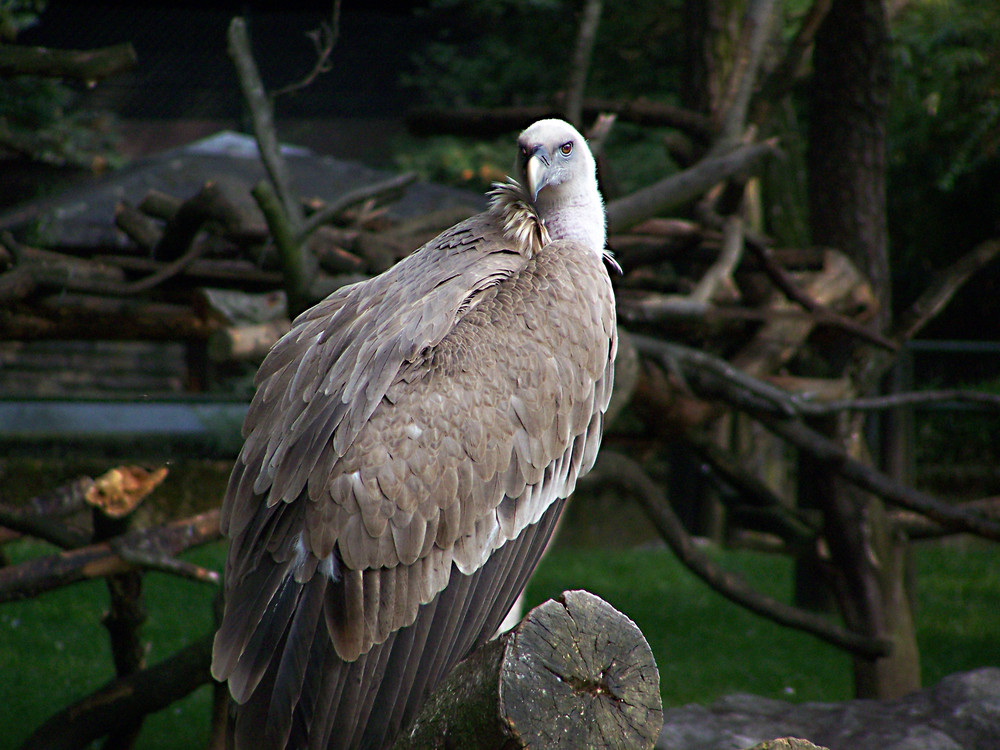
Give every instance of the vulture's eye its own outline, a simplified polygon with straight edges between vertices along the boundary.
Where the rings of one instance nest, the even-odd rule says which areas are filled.
[[[560,148],[560,152],[565,156],[569,156],[572,152],[573,148],[573,142],[568,142],[563,144]]]

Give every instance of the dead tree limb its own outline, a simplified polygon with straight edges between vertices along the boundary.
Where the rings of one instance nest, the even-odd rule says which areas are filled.
[[[799,420],[780,419],[766,414],[756,414],[753,416],[772,432],[802,450],[806,451],[820,461],[831,465],[836,473],[859,488],[873,493],[892,505],[921,514],[954,532],[966,532],[995,541],[1000,541],[1000,522],[975,512],[968,512],[957,506],[950,505],[924,492],[899,484],[880,471],[850,456],[843,446],[810,428]]]
[[[208,355],[214,362],[245,361],[260,362],[280,338],[289,331],[292,323],[286,318],[256,324],[229,326],[213,331],[208,341]]]
[[[766,113],[765,109],[786,96],[792,89],[821,24],[832,4],[832,0],[814,0],[791,41],[787,46],[783,57],[764,79],[755,98],[755,104],[760,113],[753,118],[760,122]]]
[[[679,379],[681,387],[690,393],[697,392],[703,396],[720,398],[734,406],[749,411],[758,410],[790,417],[796,416],[795,404],[787,392],[762,380],[749,376],[725,360],[710,353],[643,335],[631,334],[632,341],[639,352],[655,359],[669,372]]]
[[[193,517],[146,530],[135,530],[119,538],[113,543],[107,542],[30,560],[20,564],[0,569],[0,603],[32,597],[70,583],[124,572],[133,568],[134,564],[128,560],[128,550],[146,551],[155,550],[160,557],[174,557],[182,551],[220,538],[218,511],[214,510]]]
[[[737,491],[739,504],[756,510],[758,517],[766,516],[770,530],[779,535],[790,550],[805,551],[807,547],[814,544],[820,532],[819,525],[804,513],[783,500],[765,483],[745,468],[728,452],[721,449],[709,440],[695,435],[687,436],[686,442],[723,482]]]
[[[923,515],[907,511],[895,511],[889,514],[893,523],[912,539],[927,539],[944,537],[954,533],[949,529],[929,520]],[[989,497],[957,504],[959,508],[971,512],[977,512],[983,515],[1000,521],[1000,497]]]
[[[909,309],[897,317],[891,336],[894,340],[904,343],[911,339],[942,311],[961,287],[977,272],[993,261],[1000,252],[1000,239],[993,239],[982,243],[950,266],[939,272],[933,281]],[[857,384],[859,393],[868,394],[877,392],[882,379],[892,366],[895,359],[882,352],[877,352],[872,356],[861,359],[853,378]]]
[[[308,307],[311,302],[309,291],[310,282],[315,278],[315,267],[319,262],[313,257],[306,257],[302,244],[297,238],[297,225],[282,207],[282,201],[269,182],[262,180],[251,191],[253,196],[268,222],[280,258],[289,313],[293,319]]]
[[[0,76],[30,75],[57,78],[72,78],[89,84],[130,69],[137,63],[137,55],[131,42],[90,50],[64,50],[8,44],[0,44]]]
[[[723,236],[721,250],[718,258],[698,282],[689,296],[692,301],[706,304],[721,297],[733,299],[738,296],[732,275],[741,260],[744,246],[743,221],[738,215],[734,214],[725,218],[723,226]]]
[[[236,235],[242,234],[251,234],[253,239],[261,240],[265,239],[263,226],[255,227],[253,232],[249,231],[248,220],[235,205],[221,184],[214,181],[207,181],[195,195],[183,201],[167,220],[160,239],[153,248],[153,258],[163,261],[172,261],[178,259],[188,251],[198,233],[208,222],[214,222],[221,226],[225,232]]]
[[[158,267],[148,275],[135,281],[125,282],[122,268],[30,248],[21,248],[24,261],[40,271],[52,267],[62,272],[51,279],[51,273],[38,279],[38,285],[53,285],[73,291],[91,292],[113,296],[131,296],[145,292],[184,272],[204,251],[204,244],[195,242],[197,235],[207,221],[219,221],[236,229],[241,221],[236,210],[215,183],[208,181],[197,194],[182,204],[166,225],[153,246],[152,253],[156,259],[170,261]],[[118,218],[146,241],[153,240],[152,227],[138,228],[138,217],[133,216],[125,206],[119,205]],[[5,236],[5,244],[11,242],[10,238]]]
[[[739,369],[751,375],[761,376],[775,372],[792,358],[815,328],[810,322],[774,319],[759,329],[732,359],[733,364]],[[824,263],[821,271],[811,276],[804,292],[819,304],[835,309],[860,309],[866,311],[874,309],[876,304],[869,285],[853,263],[843,254],[829,249],[824,255]],[[779,298],[774,304],[780,304],[785,301]]]
[[[990,409],[1000,409],[1000,394],[954,389],[907,392],[887,395],[849,399],[839,399],[825,402],[807,400],[801,397],[796,397],[796,409],[804,416],[822,416],[843,411],[881,411],[937,403],[966,403],[978,405]]]
[[[704,352],[639,335],[631,337],[638,351],[658,357],[669,370],[679,374],[685,386],[710,397],[720,398],[737,408],[747,411],[767,428],[799,449],[808,452],[818,460],[830,464],[836,473],[860,488],[878,495],[890,504],[919,513],[951,530],[971,533],[993,540],[1000,540],[1000,522],[950,505],[924,492],[899,484],[880,471],[851,457],[843,446],[806,426],[800,419],[806,415],[803,399],[748,375],[727,361]],[[877,405],[866,399],[859,402],[863,405]]]
[[[287,85],[271,93],[272,101],[280,96],[295,92],[307,87],[313,83],[320,74],[328,72],[332,69],[329,59],[339,37],[341,5],[340,0],[334,0],[330,24],[323,20],[317,29],[306,32],[306,36],[312,41],[317,55],[316,61],[311,71],[300,80]]]
[[[890,351],[896,351],[900,348],[897,342],[882,335],[817,301],[801,289],[788,272],[777,260],[772,249],[758,238],[747,235],[747,246],[753,256],[757,259],[765,273],[786,297],[816,315],[818,323],[837,328],[857,338]]]
[[[603,5],[603,0],[585,0],[584,7],[578,29],[577,38],[569,74],[569,82],[566,95],[565,112],[566,119],[576,127],[582,128],[583,99],[594,46]]]
[[[120,201],[115,208],[114,223],[121,230],[141,248],[150,251],[160,242],[163,234],[162,229],[155,220],[131,204],[126,201]]]
[[[823,617],[797,608],[754,591],[741,576],[722,569],[696,547],[671,508],[661,489],[646,473],[638,463],[612,451],[605,450],[599,455],[597,467],[599,479],[617,484],[633,492],[657,530],[684,565],[720,594],[755,613],[780,624],[806,632],[826,642],[853,653],[870,658],[887,655],[892,647],[891,642],[885,639],[869,638],[846,629]]]
[[[950,266],[939,272],[928,287],[906,312],[900,315],[893,334],[898,341],[906,341],[912,338],[947,305],[959,288],[967,282],[970,277],[994,260],[1000,252],[1000,239],[993,239],[982,243]]]
[[[331,221],[341,214],[344,210],[356,204],[372,198],[379,198],[400,191],[417,179],[417,174],[413,172],[406,172],[373,184],[364,186],[348,192],[340,196],[336,200],[310,215],[302,224],[297,236],[298,241],[302,241],[319,227]]]
[[[747,3],[739,38],[736,44],[733,67],[722,91],[723,100],[719,107],[718,138],[713,149],[725,148],[740,142],[747,125],[747,111],[757,81],[759,68],[765,47],[770,35],[774,13],[774,0],[753,0]]]
[[[0,304],[8,304],[29,297],[37,288],[37,282],[31,271],[23,265],[19,265],[0,274]]]
[[[171,219],[179,209],[182,202],[179,198],[155,189],[150,189],[141,200],[138,207],[141,212],[150,216],[167,221]]]
[[[102,618],[102,623],[107,631],[117,678],[125,678],[140,671],[144,667],[145,647],[139,630],[148,617],[143,592],[143,576],[140,569],[131,569],[105,576],[105,582],[109,596],[109,607]],[[130,750],[134,747],[144,720],[144,715],[123,716],[110,731],[101,750]],[[93,512],[94,532],[94,541],[99,543],[126,534],[130,525],[130,515],[111,517],[99,506],[94,506]]]
[[[262,289],[274,289],[281,286],[282,278],[280,272],[263,270],[251,261],[240,259],[220,259],[198,258],[187,263],[175,274],[174,278],[187,280],[193,285],[234,286],[244,291],[250,291]],[[94,257],[95,261],[117,266],[126,271],[150,275],[160,272],[169,265],[151,259],[137,256],[117,255],[99,255]]]
[[[649,647],[636,625],[601,599],[584,591],[568,591],[532,610],[517,627],[485,645],[460,664],[430,696],[411,728],[397,739],[392,750],[426,750],[455,747],[471,750],[495,750],[534,747],[552,750],[604,750],[608,748],[652,748],[663,722],[658,673]]]
[[[715,185],[739,173],[753,170],[766,158],[775,154],[777,146],[774,140],[738,147],[726,153],[704,159],[691,167],[629,195],[610,202],[607,207],[608,231],[614,233],[620,232],[642,221],[693,199]]]
[[[0,279],[18,273],[28,278],[5,284],[4,298],[10,300],[24,298],[38,289],[56,289],[62,291],[89,291],[102,285],[121,283],[125,277],[121,268],[52,251],[21,244],[7,231],[0,236],[1,247],[8,251],[15,260],[13,269],[3,274]]]
[[[704,303],[685,295],[629,290],[619,290],[618,299],[618,318],[625,323],[655,323],[681,321],[703,321],[710,324],[731,321],[743,321],[768,323],[778,321],[793,322],[810,327],[822,326],[840,331],[863,342],[882,347],[890,351],[897,351],[899,346],[846,316],[822,306],[814,312],[789,308],[752,307]]]
[[[190,306],[155,302],[126,297],[112,298],[95,295],[68,293],[43,297],[29,307],[22,305],[0,308],[0,338],[11,340],[51,339],[182,340],[201,340],[207,337],[213,325],[193,312]]]
[[[65,549],[73,549],[85,545],[90,541],[89,535],[64,523],[50,513],[37,513],[22,507],[12,507],[0,503],[0,526],[27,535],[43,540]],[[93,483],[92,479],[85,477],[63,486],[57,492],[63,491],[78,495],[80,504],[77,510],[83,509],[83,495]]]
[[[720,398],[740,408],[767,413],[777,417],[820,417],[843,411],[880,411],[933,403],[969,403],[992,409],[1000,409],[1000,395],[990,393],[955,389],[907,392],[882,396],[855,398],[838,398],[828,401],[814,400],[809,395],[791,392],[763,380],[748,375],[726,360],[700,350],[638,334],[629,334],[636,348],[645,355],[654,357],[667,369],[681,376],[683,385],[698,391],[710,398]]]
[[[287,166],[281,153],[274,122],[273,109],[253,58],[245,20],[237,17],[230,22],[227,35],[228,51],[236,70],[241,90],[250,110],[252,126],[264,166],[294,231],[300,226],[303,218],[302,207],[292,190]]]
[[[113,680],[91,694],[59,711],[39,726],[21,746],[21,750],[77,750],[107,735],[123,722],[134,720],[163,709],[211,681],[210,669],[213,634],[208,634],[159,663],[125,677]]]

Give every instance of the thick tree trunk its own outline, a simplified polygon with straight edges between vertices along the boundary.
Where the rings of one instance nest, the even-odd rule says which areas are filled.
[[[869,278],[880,307],[872,323],[877,332],[888,331],[891,321],[891,291],[885,204],[886,125],[890,84],[889,36],[886,12],[881,0],[835,0],[816,36],[808,150],[810,220],[813,242],[842,249]],[[891,656],[875,659],[855,658],[855,686],[858,697],[892,698],[919,688],[919,660],[905,577],[906,541],[893,530],[880,501],[844,489],[841,483],[826,510],[828,536],[846,595],[841,597],[849,626],[870,637],[889,637],[895,645]],[[878,366],[861,367],[857,385],[863,395],[873,387]],[[861,435],[860,422],[846,432]]]
[[[880,0],[835,0],[817,35],[813,57],[814,73],[811,91],[808,156],[810,219],[813,243],[842,249],[870,279],[882,305],[877,322],[880,331],[888,329],[890,285],[885,204],[885,143],[890,79],[889,38],[885,11]]]

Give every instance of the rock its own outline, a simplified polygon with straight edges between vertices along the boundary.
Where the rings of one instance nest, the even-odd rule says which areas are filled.
[[[754,746],[751,750],[829,750],[826,748],[821,748],[806,740],[795,738],[786,737],[764,742]]]
[[[997,750],[1000,746],[1000,668],[989,667],[948,676],[935,686],[892,701],[854,700],[837,703],[792,703],[742,694],[725,697],[708,706],[691,705],[664,709],[664,725],[656,745],[657,750],[743,750],[776,737],[799,737],[834,750]]]

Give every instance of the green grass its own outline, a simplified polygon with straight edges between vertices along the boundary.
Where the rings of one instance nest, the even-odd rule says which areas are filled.
[[[36,599],[0,605],[0,674],[3,680],[0,720],[4,747],[18,747],[38,725],[61,708],[95,690],[114,676],[107,634],[100,621],[107,607],[107,590],[103,581],[89,581],[53,591]],[[217,591],[214,587],[154,572],[145,576],[144,587],[148,616],[142,632],[148,645],[147,664],[155,664],[212,629],[212,603]],[[203,747],[207,741],[211,688],[206,686],[145,721],[138,746],[144,750],[172,750]],[[221,570],[224,548],[221,543],[190,552],[184,559]],[[52,549],[30,541],[6,546],[14,562],[48,552]]]
[[[847,699],[852,695],[850,658],[807,635],[781,628],[742,610],[706,588],[662,548],[611,550],[555,546],[543,561],[527,592],[531,605],[574,587],[597,593],[637,622],[649,641],[659,665],[664,702],[669,705],[710,701],[729,692],[747,692],[795,701]],[[0,701],[0,722],[6,742],[15,748],[50,714],[91,691],[113,676],[106,635],[99,621],[107,602],[103,582],[90,582],[51,592],[37,599],[0,606],[0,663],[4,700]],[[1000,619],[996,615],[1000,591],[1000,549],[995,545],[961,541],[917,546],[917,616],[924,682],[931,685],[949,673],[1000,663]],[[149,618],[143,633],[150,645],[149,664],[158,661],[209,630],[214,588],[152,572],[145,580]],[[211,690],[204,688],[146,721],[139,746],[144,750],[171,750],[205,745]],[[738,551],[712,551],[719,564],[742,573],[764,592],[786,599],[791,587],[791,566],[786,559]],[[223,546],[213,545],[190,554],[188,559],[219,568]],[[16,559],[41,553],[42,545],[22,543],[8,547]]]
[[[600,596],[633,619],[646,636],[658,664],[664,703],[674,705],[710,701],[729,692],[749,692],[769,697],[797,700],[831,700],[849,697],[851,689],[850,661],[810,636],[774,625],[732,604],[708,588],[681,566],[667,549],[634,549],[613,551],[556,549],[548,556],[529,586],[529,607],[568,588],[584,588]],[[743,552],[727,552],[713,555],[720,564],[743,573],[762,592],[785,600],[791,585],[791,567],[786,559]]]

